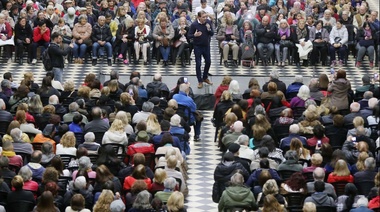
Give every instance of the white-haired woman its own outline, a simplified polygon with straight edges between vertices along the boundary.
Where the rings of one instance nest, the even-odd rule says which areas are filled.
[[[285,19],[281,19],[278,31],[276,38],[277,43],[276,41],[275,48],[276,58],[278,62],[278,66],[284,67],[285,66],[285,62],[287,58],[288,52],[288,48],[290,48],[293,44],[291,40],[290,33],[290,29],[289,25]]]
[[[242,95],[240,91],[240,89],[239,82],[236,80],[232,80],[229,85],[228,91],[231,93],[233,101],[234,100],[238,100],[242,99]]]
[[[4,14],[0,13],[0,47],[3,46],[4,46],[4,51],[6,52],[6,56],[9,63],[10,62],[12,57],[12,53],[11,46],[15,45],[14,44],[14,41],[10,39],[13,37],[13,31],[11,25],[7,22],[6,21],[6,17]]]
[[[138,63],[140,52],[141,51],[143,56],[144,64],[145,65],[147,65],[147,51],[149,47],[150,49],[149,37],[151,33],[151,30],[149,26],[145,24],[145,20],[143,19],[139,19],[135,22],[137,22],[137,26],[135,28],[135,38],[136,40],[134,44],[135,54],[136,58],[135,59],[135,64],[139,64]]]
[[[129,59],[128,61],[127,53],[129,54],[129,58],[131,57],[131,53],[133,49],[133,44],[135,29],[134,24],[134,20],[128,15],[122,23],[120,24],[116,33],[116,42],[115,46],[120,46],[118,57],[118,59],[123,60],[124,65],[125,64],[129,64]]]
[[[74,41],[73,56],[75,64],[76,63],[83,63],[83,62],[87,48],[92,42],[90,38],[92,32],[92,28],[91,24],[87,22],[87,16],[85,15],[80,15],[78,19],[78,23],[75,24],[72,33]]]
[[[293,98],[292,99],[290,102],[290,107],[293,109],[299,107],[304,107],[305,105],[306,100],[310,99],[310,90],[308,86],[304,85],[302,85],[299,90],[297,96]]]

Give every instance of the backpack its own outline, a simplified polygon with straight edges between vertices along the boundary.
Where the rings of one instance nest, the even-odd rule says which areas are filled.
[[[52,64],[52,63],[49,52],[50,44],[46,50],[45,48],[45,50],[42,54],[42,62],[45,70],[47,71],[51,71],[53,69]]]

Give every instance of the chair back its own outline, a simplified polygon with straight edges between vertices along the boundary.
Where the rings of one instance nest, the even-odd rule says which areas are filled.
[[[5,121],[0,121],[0,133],[1,135],[5,135],[7,133],[8,127],[10,123],[11,122]]]
[[[278,171],[278,172],[280,176],[283,181],[288,180],[293,173],[295,173],[295,171],[287,170],[280,170],[282,171]]]
[[[8,193],[4,191],[0,191],[0,205],[5,206],[6,206],[7,202],[7,197]]]
[[[367,196],[370,192],[373,187],[375,187],[375,185],[374,181],[360,181],[360,183],[357,183],[356,186],[358,190],[358,194],[361,195]]]
[[[125,149],[124,145],[120,144],[110,143],[106,144],[103,144],[102,147],[111,146],[114,150],[118,158],[122,161],[124,161],[125,155],[126,155],[125,153]]]
[[[302,206],[303,204],[304,198],[305,200],[306,195],[305,195],[301,193],[288,193],[285,195],[284,196],[287,200],[287,201],[289,207],[296,206]]]
[[[299,119],[303,114],[303,112],[307,109],[304,107],[296,107],[294,108],[293,109],[293,115],[295,120]]]
[[[72,178],[70,177],[64,177],[60,176],[58,180],[57,184],[59,187],[58,193],[60,196],[64,196],[66,192],[67,188],[67,186],[70,180],[72,180]]]
[[[273,129],[279,142],[282,138],[288,137],[286,136],[289,136],[289,129],[290,125],[275,125],[274,124]]]
[[[30,162],[30,159],[31,155],[26,153],[16,152],[15,151],[16,155],[17,155],[21,156],[23,160],[24,165],[25,165]]]
[[[34,151],[39,150],[41,151],[42,147],[42,144],[44,143],[31,143],[33,147]]]
[[[336,212],[336,207],[321,206],[318,206],[317,208],[317,212]]]
[[[349,182],[336,182],[331,184],[334,186],[336,193],[337,196],[340,196],[345,194],[345,185]]]
[[[76,140],[76,147],[77,147],[84,142],[84,134],[82,133],[74,133]]]
[[[33,209],[35,205],[33,202],[25,201],[18,201],[10,204],[7,204],[7,211],[28,212],[33,211]]]
[[[92,164],[96,164],[96,163],[98,159],[99,155],[95,154],[91,154],[87,156],[89,157]]]
[[[314,182],[313,172],[304,172],[303,174],[307,182]]]
[[[72,160],[76,158],[77,157],[73,155],[61,154],[63,155],[59,155],[64,165],[65,170],[66,169],[71,161]]]

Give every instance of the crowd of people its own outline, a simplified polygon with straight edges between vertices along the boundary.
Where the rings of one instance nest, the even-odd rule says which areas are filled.
[[[251,78],[245,92],[240,92],[239,82],[228,76],[224,77],[215,94],[217,101],[212,119],[217,131],[215,140],[224,153],[214,172],[214,182],[212,196],[214,202],[218,203],[219,211],[254,210],[276,212],[299,210],[306,212],[322,211],[378,211],[380,194],[380,135],[380,92],[378,82],[368,75],[362,77],[362,85],[353,90],[344,70],[339,70],[329,77],[322,73],[319,78],[311,79],[308,85],[304,84],[302,76],[295,76],[294,82],[287,85],[279,79],[278,71],[271,71],[269,80],[261,87],[256,78]]]
[[[20,84],[14,82],[10,72],[5,73],[1,84],[0,101],[1,137],[0,158],[0,211],[44,211],[115,211],[119,212],[130,211],[165,211],[176,212],[185,211],[184,198],[188,193],[187,183],[188,179],[186,157],[191,151],[189,147],[191,126],[194,126],[193,141],[199,141],[201,120],[196,117],[196,105],[193,100],[190,84],[184,81],[184,77],[179,78],[176,87],[172,90],[164,83],[160,74],[154,75],[152,81],[143,86],[139,72],[133,72],[128,83],[124,84],[119,81],[117,71],[111,71],[111,80],[101,83],[94,74],[88,74],[80,87],[76,89],[72,80],[62,84],[54,79],[54,72],[48,72],[42,83],[38,85],[33,79],[33,72],[25,73],[24,78]]]

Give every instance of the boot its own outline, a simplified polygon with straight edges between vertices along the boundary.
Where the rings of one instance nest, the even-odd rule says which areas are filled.
[[[235,67],[238,67],[238,63],[237,60],[233,60],[235,61],[233,62]]]
[[[112,64],[111,59],[107,59],[107,62],[108,66],[112,66]]]
[[[92,62],[92,66],[96,66],[97,64],[97,59],[93,59]]]
[[[19,59],[19,65],[23,65],[23,58],[21,56]]]
[[[304,67],[308,67],[308,61],[307,60],[303,60],[303,65]]]

